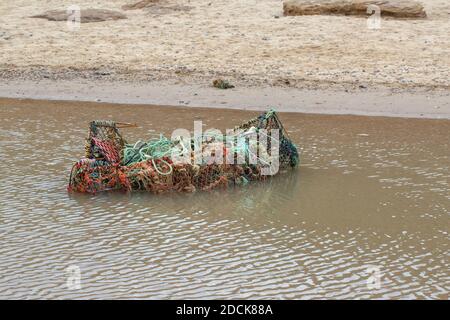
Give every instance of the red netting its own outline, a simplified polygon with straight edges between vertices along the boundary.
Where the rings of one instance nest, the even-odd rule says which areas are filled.
[[[98,148],[100,152],[103,156],[105,160],[113,164],[117,164],[121,161],[120,160],[119,150],[117,150],[115,145],[112,141],[102,140],[101,140],[97,138],[92,138],[92,142],[94,146]]]

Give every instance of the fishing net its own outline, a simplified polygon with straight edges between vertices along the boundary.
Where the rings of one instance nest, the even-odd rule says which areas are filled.
[[[74,164],[70,174],[68,191],[95,193],[108,190],[116,190],[133,191],[140,190],[158,194],[169,191],[186,192],[224,188],[234,185],[245,185],[251,181],[263,180],[271,176],[263,171],[273,165],[275,156],[278,160],[277,173],[280,168],[297,167],[299,160],[297,148],[288,137],[287,133],[275,112],[271,110],[237,127],[225,135],[207,134],[189,139],[180,138],[171,140],[161,135],[159,139],[155,139],[128,144],[117,129],[126,125],[110,121],[94,121],[90,123],[89,134],[86,140],[86,156]],[[189,161],[174,161],[173,155],[184,155]],[[205,153],[210,157],[199,157]],[[254,135],[259,139],[251,139]]]
[[[90,123],[88,138],[86,140],[85,151],[86,158],[91,159],[104,160],[111,164],[115,164],[119,163],[121,159],[120,154],[126,142],[122,137],[118,130],[116,123],[112,121],[104,120],[97,120]]]

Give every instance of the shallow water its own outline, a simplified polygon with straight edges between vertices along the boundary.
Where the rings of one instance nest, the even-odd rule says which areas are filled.
[[[281,117],[292,138],[302,149],[301,164],[298,170],[287,172],[268,181],[222,191],[162,195],[110,193],[93,196],[67,193],[65,188],[72,163],[82,156],[88,121],[99,118],[140,123],[140,128],[122,130],[130,142],[180,127],[193,130],[193,120],[202,120],[207,127],[230,128],[256,114],[240,111],[38,101],[0,100],[0,159],[2,164],[0,168],[0,298],[145,298],[149,299],[204,298],[296,299],[301,298],[447,298],[450,287],[449,255],[450,173],[450,121],[376,118],[347,116],[325,116],[282,113]],[[81,289],[67,287],[69,266],[79,267]],[[369,277],[380,275],[379,288],[367,284]],[[371,265],[380,272],[369,273]]]

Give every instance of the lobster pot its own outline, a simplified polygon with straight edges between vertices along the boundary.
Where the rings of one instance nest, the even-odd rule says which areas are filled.
[[[209,190],[237,185],[245,185],[251,181],[264,180],[270,176],[263,173],[263,169],[272,163],[272,147],[276,142],[279,149],[277,154],[280,168],[296,167],[300,159],[296,147],[288,137],[287,133],[275,112],[271,110],[231,130],[231,139],[242,143],[230,144],[230,140],[225,137],[202,137],[200,142],[192,140],[187,143],[191,146],[199,145],[201,151],[208,150],[213,150],[214,156],[221,156],[216,150],[222,153],[223,161],[215,162],[210,162],[203,159],[199,164],[195,160],[195,149],[191,149],[190,156],[192,161],[188,163],[174,163],[170,157],[172,151],[179,147],[180,141],[172,141],[161,136],[160,140],[127,144],[119,132],[116,122],[108,121],[94,121],[90,123],[89,134],[86,140],[86,157],[75,163],[72,168],[68,186],[69,191],[92,193],[110,190],[136,191],[140,190],[157,194],[170,191],[183,192],[192,192],[198,190]],[[254,135],[267,140],[262,148],[260,140],[251,141],[247,138]],[[243,157],[239,163],[235,152],[240,151]],[[272,135],[272,130],[276,130],[276,137]],[[233,161],[229,161],[230,153]]]

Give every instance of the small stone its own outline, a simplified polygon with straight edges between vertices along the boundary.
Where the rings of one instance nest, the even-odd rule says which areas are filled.
[[[213,86],[216,88],[223,89],[227,89],[234,88],[235,86],[231,84],[227,81],[222,79],[215,79],[213,82]]]

